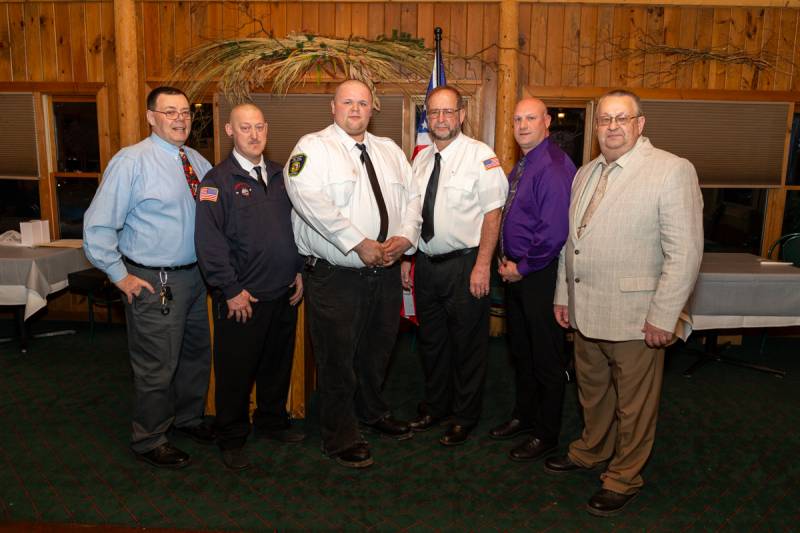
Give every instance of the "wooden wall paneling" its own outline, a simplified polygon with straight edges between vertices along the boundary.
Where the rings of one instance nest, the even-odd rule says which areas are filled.
[[[451,33],[450,48],[450,52],[459,56],[463,57],[466,51],[467,29],[467,7],[466,3],[455,3],[451,4],[450,23]],[[466,75],[466,67],[465,60],[461,59],[454,59],[451,68],[456,79],[465,79]]]
[[[484,6],[483,4],[470,3],[466,5],[467,31],[465,52],[469,57],[477,54],[483,47],[482,39]],[[483,65],[479,56],[467,62],[465,66],[466,76],[471,79],[481,80],[483,76]]]
[[[398,28],[403,33],[407,33],[414,37],[418,36],[418,3],[405,3],[400,5],[399,25],[390,25],[387,29],[386,36],[391,36],[393,29]],[[390,11],[389,6],[392,4],[386,4],[387,24],[390,22]],[[391,20],[392,24],[396,24],[395,10],[392,10]]]
[[[758,55],[761,49],[765,10],[764,8],[758,7],[745,9],[744,49],[751,54]],[[742,72],[742,88],[746,90],[758,88],[760,74],[762,74],[761,69],[757,69],[751,65],[743,65]]]
[[[113,3],[100,3],[101,40],[102,70],[103,78],[108,87],[107,102],[107,117],[110,153],[114,153],[120,149],[119,108],[117,74],[114,44],[114,30]]]
[[[690,49],[694,47],[698,12],[697,8],[687,7],[681,7],[681,14],[679,47],[686,49]],[[679,88],[691,88],[692,84],[693,70],[693,65],[683,65],[678,67],[676,75],[676,86]]]
[[[379,36],[385,34],[384,29],[385,4],[373,3],[369,3],[367,6],[368,13],[367,14],[367,37],[371,39],[375,39]]]
[[[40,3],[39,20],[41,44],[41,56],[42,62],[43,80],[48,81],[65,81],[59,78],[57,39],[54,18],[54,3]]]
[[[483,58],[488,66],[485,66],[483,73],[483,80],[493,78],[496,71],[498,58],[498,51],[497,47],[491,45],[496,45],[499,25],[499,4],[494,4],[488,3],[484,5],[484,11],[482,37],[483,42],[482,47],[487,50],[483,53]],[[493,71],[487,73],[487,68]]]
[[[190,30],[189,45],[192,48],[200,44],[204,41],[201,37],[201,32],[204,32],[207,25],[207,13],[208,3],[204,2],[191,2],[189,5],[189,10],[190,22],[189,26]]]
[[[162,76],[166,78],[170,76],[175,66],[175,45],[176,41],[175,28],[175,2],[160,2],[158,6],[160,36],[159,37],[159,53],[161,60],[160,71]]]
[[[26,18],[23,4],[7,4],[6,8],[8,16],[9,38],[11,65],[11,81],[24,81],[29,80],[25,31],[26,27]]]
[[[630,29],[629,20],[627,16],[627,8],[621,5],[614,6],[614,15],[612,35],[612,53],[610,85],[617,87],[625,87],[628,82],[627,76],[628,68],[628,58],[618,53],[619,47],[623,46],[627,47],[630,35]]]
[[[265,5],[271,11],[272,4],[267,4],[248,2],[242,2],[238,4],[235,38],[246,38],[251,36],[255,32],[257,27],[255,9],[256,6]],[[269,19],[271,23],[272,16],[270,12]],[[263,20],[265,26],[268,20]]]
[[[565,10],[563,5],[548,5],[547,30],[547,44],[545,62],[545,85],[552,86],[558,86],[563,85],[562,80],[562,71],[564,52],[563,46],[564,38],[564,26]]]
[[[113,154],[111,144],[110,122],[109,109],[109,91],[107,87],[103,87],[98,92],[96,97],[98,130],[98,136],[100,163],[100,170],[104,170]]]
[[[85,30],[87,53],[86,59],[87,81],[97,82],[105,80],[103,72],[103,43],[101,13],[101,7],[100,3],[90,2],[85,4]]]
[[[728,52],[741,51],[744,47],[746,19],[745,9],[736,7],[731,9],[731,13],[729,29],[729,35]],[[743,66],[740,64],[725,64],[726,76],[725,88],[731,90],[739,90],[745,87],[742,77],[743,73]]]
[[[287,33],[295,33],[299,34],[302,33],[302,4],[297,2],[291,2],[286,7],[286,29]]]
[[[175,4],[174,17],[174,36],[175,41],[174,48],[174,61],[172,69],[191,47],[192,33],[192,26],[191,5],[185,1],[180,1]]]
[[[788,88],[794,91],[800,90],[800,46],[798,42],[800,38],[800,16],[798,16],[795,26],[794,38],[792,39],[793,47],[793,54],[788,55],[790,56],[792,62],[791,71],[792,72],[790,84]],[[798,10],[794,10],[796,15],[798,14]]]
[[[795,67],[793,63],[796,34],[797,34],[798,14],[797,10],[782,9],[780,16],[779,31],[777,53],[778,55],[777,66],[774,79],[774,90],[789,90],[792,85],[792,80]]]
[[[86,30],[85,11],[86,2],[69,4],[69,27],[70,33],[71,63],[73,80],[77,82],[84,82],[88,81],[87,63],[87,54],[88,50]]]
[[[319,13],[318,14],[318,22],[319,34],[327,36],[335,36],[335,16],[336,18],[335,4],[328,2],[321,2],[318,6]]]
[[[346,38],[352,35],[352,5],[348,3],[335,2],[335,18],[334,35],[340,38]]]
[[[417,8],[418,10],[417,37],[424,39],[425,46],[431,48],[434,46],[434,4],[427,2],[425,3],[419,3]],[[443,41],[449,34],[449,28],[443,28]]]
[[[144,50],[144,63],[140,65],[140,69],[145,79],[158,78],[162,77],[162,71],[160,47],[161,27],[159,4],[154,2],[141,2],[139,5],[141,12],[141,21],[139,37],[142,39],[141,44]]]
[[[254,19],[248,29],[253,35],[262,38],[269,36],[263,32],[265,31],[269,32],[272,28],[272,12],[270,4],[260,2],[260,3],[253,3],[250,11]]]
[[[42,41],[40,17],[40,7],[46,5],[37,3],[28,2],[24,4],[25,20],[25,38],[26,58],[28,69],[28,80],[33,81],[42,81],[44,78],[42,60]]]
[[[663,43],[664,35],[664,10],[663,6],[649,6],[646,8],[646,35],[648,40],[657,43]],[[647,54],[644,59],[643,87],[658,87],[660,82],[663,54]]]
[[[663,42],[666,46],[673,47],[678,47],[679,45],[681,30],[681,9],[673,6],[669,6],[664,8],[664,29]],[[677,56],[673,55],[664,54],[661,59],[659,80],[656,87],[663,88],[675,88],[677,76],[676,69]]]
[[[221,20],[222,24],[220,37],[223,39],[233,39],[237,37],[238,33],[240,6],[240,2],[221,2],[222,12],[222,16]],[[272,25],[267,25],[267,21],[264,21],[265,26],[270,29]]]
[[[713,8],[698,8],[697,28],[695,35],[695,48],[699,50],[707,50],[711,48],[712,44],[713,22],[714,12]],[[710,67],[710,63],[707,59],[695,63],[692,68],[692,82],[691,87],[696,89],[708,87]]]
[[[595,51],[595,56],[596,60],[594,81],[595,85],[602,87],[607,87],[611,85],[611,55],[613,51],[611,40],[613,36],[614,14],[614,6],[601,6],[598,8],[597,25],[597,31]]]
[[[352,34],[356,36],[367,37],[369,32],[368,8],[368,4],[364,3],[354,3],[352,6],[352,29],[351,27]]]
[[[715,8],[714,17],[714,28],[712,34],[712,48],[717,51],[722,51],[727,50],[729,39],[729,31],[731,12],[731,8]],[[709,88],[716,89],[724,89],[726,86],[727,72],[726,65],[717,61],[713,61],[710,66],[709,81]]]
[[[780,10],[776,8],[767,8],[765,11],[762,32],[762,40],[761,47],[765,56],[771,60],[777,53],[780,23]],[[760,72],[757,89],[762,90],[771,90],[774,84],[775,72],[769,69]]]
[[[761,255],[766,256],[770,246],[774,242],[781,236],[787,191],[783,188],[772,188],[767,191],[767,197],[765,209],[765,216],[763,226],[761,244]]]
[[[628,25],[629,37],[628,46],[634,50],[641,47],[646,36],[646,24],[645,9],[639,6],[628,8]],[[628,80],[627,85],[630,88],[636,88],[643,87],[644,71],[644,54],[640,53],[633,53],[628,63],[627,76]]]
[[[7,8],[7,3],[0,5],[0,80],[5,81],[11,81],[13,78],[11,64],[11,50],[10,35],[9,20]]]
[[[454,35],[451,20],[451,8],[456,4],[440,2],[434,3],[433,28],[439,27],[443,29],[441,48],[444,55],[453,53]],[[444,60],[447,80],[452,81],[458,77],[454,71],[454,66],[453,61]],[[435,35],[429,42],[433,45],[435,41]]]
[[[71,43],[71,32],[83,32],[81,27],[71,28],[69,9],[70,5],[62,2],[53,3],[53,19],[55,34],[55,40],[56,78],[59,81],[73,81],[74,79],[72,68],[73,53]],[[52,63],[52,59],[48,60],[46,59],[44,64]],[[45,57],[54,57],[45,55]]]
[[[578,85],[585,86],[590,86],[595,84],[595,64],[597,57],[596,47],[598,28],[597,24],[598,20],[598,10],[597,6],[584,5],[581,9],[579,33],[578,66]]]
[[[580,25],[581,17],[581,5],[566,5],[564,12],[564,27],[563,32],[561,84],[565,86],[578,86],[578,74],[580,47],[580,37],[581,29]]]
[[[302,8],[303,30],[312,33],[322,33],[319,29],[319,4],[313,3],[303,3]]]
[[[281,38],[286,36],[287,32],[287,22],[286,18],[287,14],[286,10],[288,5],[284,2],[273,2],[271,5],[271,15],[272,29],[274,36]]]
[[[529,84],[530,72],[531,44],[531,28],[532,4],[519,4],[519,37],[520,41],[519,56],[519,74],[520,86],[524,87]]]

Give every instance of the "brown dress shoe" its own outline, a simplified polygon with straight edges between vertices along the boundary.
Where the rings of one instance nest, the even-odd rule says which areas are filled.
[[[454,446],[463,444],[467,439],[472,429],[473,428],[458,424],[454,424],[449,427],[439,441],[443,446]]]
[[[429,414],[420,414],[419,416],[408,423],[410,429],[415,432],[424,432],[442,423],[447,417],[436,417]]]
[[[193,426],[174,427],[174,431],[180,435],[187,437],[200,444],[209,445],[213,444],[216,439],[216,434],[214,430],[211,426],[203,423]]]
[[[557,448],[557,442],[547,442],[542,440],[537,437],[532,437],[520,445],[512,449],[509,454],[510,458],[515,461],[522,462],[534,461],[540,459],[546,454]]]
[[[365,468],[370,466],[374,463],[367,443],[358,443],[335,455],[334,458],[339,465],[351,468]]]
[[[137,459],[148,463],[153,466],[160,468],[178,469],[183,468],[189,465],[191,460],[189,455],[167,442],[147,452],[136,454]]]
[[[525,424],[519,419],[514,418],[497,426],[489,431],[489,436],[494,439],[499,440],[505,440],[513,438],[519,435],[525,434],[533,432],[533,427]]]
[[[626,494],[619,493],[606,489],[601,489],[589,499],[587,506],[587,511],[594,516],[607,517],[619,514],[623,509],[638,493]]]
[[[375,422],[363,425],[380,434],[398,440],[405,440],[413,437],[413,433],[410,428],[408,423],[394,419],[391,415],[388,415]]]
[[[251,467],[248,457],[243,447],[238,448],[226,449],[221,451],[222,461],[227,468],[234,471],[238,471],[247,469]]]
[[[561,456],[554,456],[546,459],[544,465],[544,470],[550,473],[555,473],[557,474],[576,471],[587,470],[593,470],[593,468],[587,468],[577,464],[572,461],[568,454]]]

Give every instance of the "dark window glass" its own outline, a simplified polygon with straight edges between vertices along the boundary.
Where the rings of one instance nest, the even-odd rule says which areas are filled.
[[[99,172],[100,168],[99,155],[99,143],[97,123],[97,111],[95,102],[55,102],[53,106],[57,152],[57,166],[59,172]]]
[[[550,139],[557,144],[569,155],[576,167],[582,166],[583,162],[585,118],[585,108],[557,108],[548,110],[551,116],[550,135]]]
[[[0,233],[10,230],[20,231],[19,222],[40,218],[39,185],[38,180],[22,180],[0,179]]]
[[[767,189],[728,189],[702,188],[704,203],[704,218],[705,250],[709,252],[745,252],[759,254],[760,250],[765,206],[767,193]]]
[[[793,118],[787,173],[786,184],[789,185],[796,185],[800,184],[800,113],[796,113]]]
[[[192,123],[192,129],[187,144],[199,152],[210,162],[215,163],[214,152],[214,129],[212,104],[194,103],[192,107],[194,113]],[[223,128],[220,135],[225,135]]]
[[[61,238],[82,238],[82,227],[84,214],[94,196],[98,183],[96,179],[74,178],[58,178],[57,183],[57,195]]]
[[[800,233],[800,190],[789,190],[787,193],[782,230],[782,235],[793,233]]]

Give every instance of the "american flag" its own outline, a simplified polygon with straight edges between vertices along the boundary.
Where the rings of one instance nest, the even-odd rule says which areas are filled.
[[[434,59],[431,76],[427,89],[426,96],[434,89],[438,87],[446,84],[445,72],[441,52],[441,40],[442,30],[438,26],[435,30],[435,38]],[[417,114],[417,130],[416,144],[413,152],[412,161],[419,152],[431,143],[428,131],[428,126],[425,107]]]

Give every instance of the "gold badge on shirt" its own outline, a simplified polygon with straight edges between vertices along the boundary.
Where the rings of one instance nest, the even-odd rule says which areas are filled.
[[[290,159],[289,164],[288,173],[290,177],[295,177],[299,175],[302,170],[307,159],[306,155],[301,153],[295,155]]]

